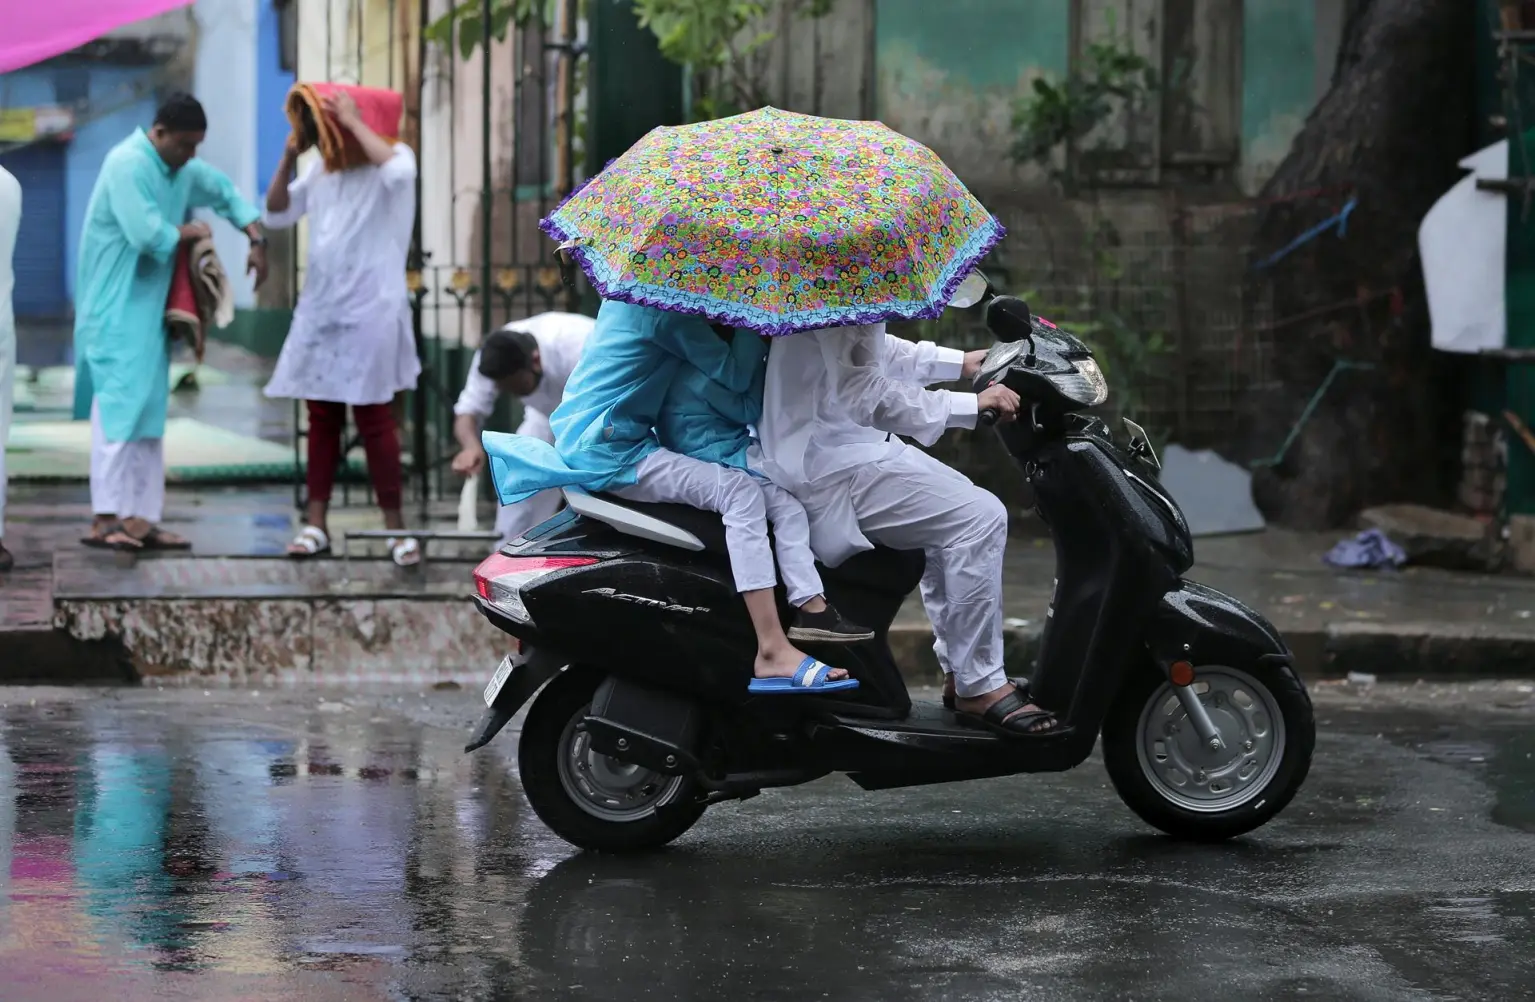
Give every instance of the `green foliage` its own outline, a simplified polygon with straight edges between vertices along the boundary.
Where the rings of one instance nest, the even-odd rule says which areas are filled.
[[[1058,84],[1039,77],[1034,80],[1031,93],[1015,100],[1011,119],[1015,135],[1010,154],[1016,163],[1036,163],[1051,168],[1057,149],[1086,137],[1112,114],[1116,100],[1136,104],[1160,88],[1156,71],[1150,62],[1123,43],[1111,41],[1089,43],[1082,54],[1081,65]]]
[[[451,45],[456,37],[460,56],[466,60],[479,47],[485,35],[483,20],[483,3],[479,0],[465,0],[426,27],[424,35],[428,42],[445,46]],[[525,26],[536,21],[549,25],[555,24],[559,0],[491,0],[490,35],[497,42],[505,41],[510,25]]]

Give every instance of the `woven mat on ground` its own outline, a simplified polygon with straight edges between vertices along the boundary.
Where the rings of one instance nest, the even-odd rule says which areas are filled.
[[[303,470],[302,456],[296,465],[292,446],[237,434],[184,416],[166,422],[165,447],[168,482],[224,483],[291,479]],[[13,424],[6,452],[8,473],[12,480],[89,480],[90,428],[88,421],[26,421]],[[348,470],[361,474],[367,467],[360,447],[348,454]]]

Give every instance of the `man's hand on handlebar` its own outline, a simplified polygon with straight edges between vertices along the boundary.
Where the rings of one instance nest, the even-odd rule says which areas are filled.
[[[989,411],[996,415],[994,423],[1006,423],[1016,419],[1021,406],[1021,399],[1017,393],[1004,385],[996,384],[985,389],[978,394],[978,409],[983,414]]]
[[[980,367],[988,353],[985,349],[966,352],[962,365],[962,379],[971,380],[979,372]]]

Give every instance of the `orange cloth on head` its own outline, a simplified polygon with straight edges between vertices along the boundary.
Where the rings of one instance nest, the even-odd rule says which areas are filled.
[[[329,83],[299,83],[292,87],[286,99],[286,113],[295,134],[303,135],[303,109],[309,108],[318,132],[317,143],[327,171],[336,171],[366,165],[369,161],[354,136],[325,112],[323,101],[326,96],[341,91],[348,93],[357,105],[362,121],[379,136],[392,144],[397,142],[403,111],[403,95],[390,90]]]

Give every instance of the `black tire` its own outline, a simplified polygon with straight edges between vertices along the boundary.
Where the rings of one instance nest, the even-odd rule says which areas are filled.
[[[1290,803],[1309,772],[1315,741],[1315,720],[1311,700],[1302,682],[1289,665],[1269,664],[1240,666],[1241,670],[1268,689],[1285,723],[1285,745],[1280,764],[1265,786],[1264,793],[1226,811],[1214,813],[1191,810],[1166,798],[1144,773],[1137,750],[1139,723],[1147,703],[1167,681],[1163,674],[1148,665],[1137,665],[1125,679],[1106,716],[1102,732],[1102,751],[1109,776],[1122,801],[1147,823],[1176,838],[1204,842],[1218,841],[1240,836],[1267,823]]]
[[[695,786],[685,779],[664,808],[630,821],[607,820],[593,815],[576,802],[561,777],[559,764],[568,723],[585,714],[603,674],[592,669],[572,668],[556,676],[537,696],[526,717],[519,742],[519,773],[524,792],[539,819],[562,839],[582,849],[615,853],[640,852],[663,847],[690,829],[704,813],[705,805],[694,802]]]

